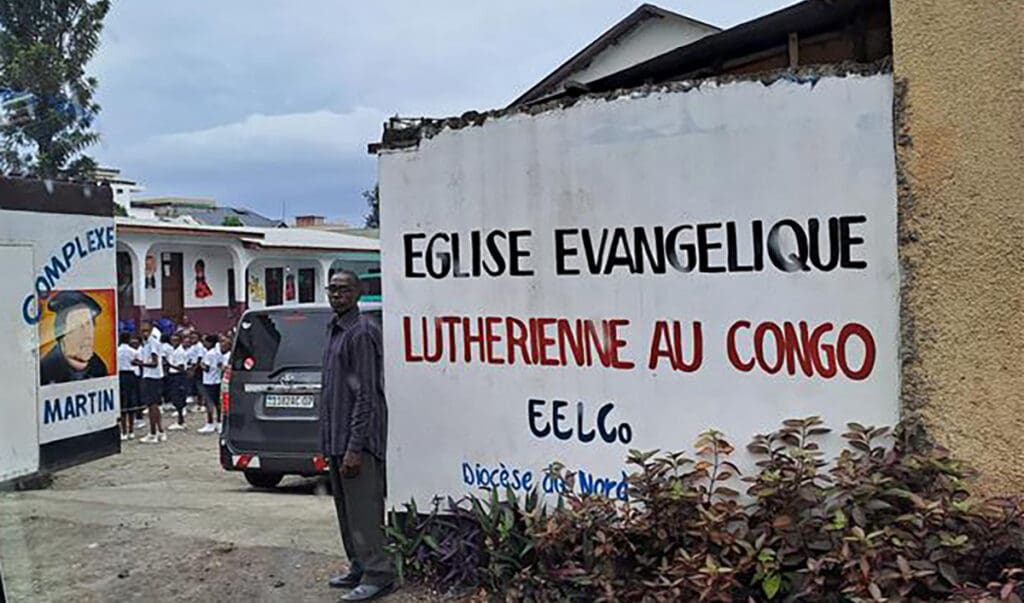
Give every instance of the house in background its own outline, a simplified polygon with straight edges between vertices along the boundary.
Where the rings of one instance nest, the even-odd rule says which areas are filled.
[[[132,198],[134,194],[145,190],[146,189],[135,181],[123,177],[118,169],[101,167],[94,170],[93,175],[93,179],[99,184],[104,184],[110,187],[113,194],[113,201],[127,215],[130,211]]]
[[[105,169],[96,178],[113,189],[115,199],[129,215],[116,218],[117,249],[118,317],[123,324],[137,326],[141,320],[167,318],[180,323],[185,316],[202,332],[223,332],[235,324],[245,309],[305,303],[327,303],[325,286],[334,271],[345,269],[358,273],[366,282],[370,299],[379,299],[380,252],[378,238],[345,234],[326,229],[289,228],[286,223],[249,210],[222,206],[212,199],[177,197],[131,199],[132,194],[144,189],[136,183],[122,179],[117,170]]]
[[[137,324],[141,320],[167,318],[179,322],[187,315],[191,323],[204,332],[221,332],[232,326],[247,308],[327,302],[325,286],[334,271],[345,269],[364,275],[380,275],[379,241],[372,238],[294,228],[212,226],[180,220],[127,218],[116,219],[119,319]]]
[[[294,221],[294,227],[334,232],[340,232],[353,229],[353,226],[343,221],[327,221],[325,216],[309,214],[311,215],[296,215]]]
[[[892,59],[892,26],[889,0],[805,0],[753,20],[722,30],[650,5],[643,5],[513,102],[509,108],[515,109],[549,101],[677,81],[778,71],[808,66],[855,64],[866,65]],[[639,25],[665,13],[711,29],[688,42],[668,34],[656,36],[660,43],[647,46],[650,50],[668,45],[666,50],[641,59],[642,53],[625,52],[629,35],[645,37]],[[383,144],[391,148],[418,143],[420,130],[442,128],[446,120],[425,117],[407,118],[395,116],[385,122],[382,141],[368,144],[368,151],[375,154]],[[593,58],[606,56],[607,60],[596,67]],[[616,71],[609,71],[613,65],[624,65]]]
[[[650,4],[643,4],[511,103],[512,107],[533,103],[575,87],[585,88],[590,82],[617,72],[720,31],[720,28]]]
[[[547,96],[549,100],[588,93],[598,94],[645,85],[722,76],[762,73],[808,66],[874,63],[892,58],[892,26],[889,0],[805,0],[769,14],[672,49],[659,55],[587,82],[585,89],[565,89],[560,93]]]
[[[284,221],[266,217],[256,212],[247,209],[219,206],[215,200],[180,197],[162,197],[158,198],[131,200],[129,215],[133,217],[153,219],[179,219],[199,225],[274,228],[287,226]]]

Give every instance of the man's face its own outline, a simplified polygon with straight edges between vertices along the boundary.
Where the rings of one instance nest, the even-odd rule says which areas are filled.
[[[84,370],[94,354],[94,336],[95,328],[92,313],[88,307],[73,307],[67,311],[64,334],[61,340],[61,347],[64,355],[69,364],[76,370]]]
[[[328,299],[331,306],[337,313],[342,313],[356,307],[361,296],[361,286],[358,280],[347,274],[336,274],[330,280],[328,288]]]
[[[143,339],[147,341],[150,337],[152,332],[152,325],[148,324],[143,324],[140,331]]]
[[[230,351],[231,343],[228,338],[221,338],[219,342],[221,352],[226,353]]]
[[[176,335],[172,335],[169,341],[169,343],[174,347],[178,347],[181,343],[180,337]]]

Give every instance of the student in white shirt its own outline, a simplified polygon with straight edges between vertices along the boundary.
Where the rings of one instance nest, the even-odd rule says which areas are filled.
[[[134,363],[139,345],[139,338],[123,331],[119,336],[119,344],[117,350],[117,360],[119,380],[121,411],[119,422],[122,441],[134,439],[134,422],[132,416],[139,406],[139,375],[138,368]]]
[[[165,413],[172,412],[174,408],[171,403],[170,378],[168,368],[168,362],[171,354],[174,348],[170,342],[170,337],[161,334],[160,339],[160,354],[164,369],[163,385],[162,389],[163,401],[162,411]],[[154,330],[160,331],[155,328]]]
[[[206,350],[201,341],[201,338],[197,332],[193,331],[188,336],[187,354],[188,380],[188,397],[191,398],[191,402],[201,406],[202,403],[199,397],[199,388],[202,382],[202,372],[199,366],[206,352]]]
[[[173,407],[177,414],[177,422],[169,426],[168,430],[180,431],[185,429],[185,403],[187,374],[186,369],[186,349],[182,346],[180,336],[176,334],[169,337],[169,351],[166,358],[167,374],[165,378],[166,386],[166,399]]]
[[[220,349],[218,336],[209,334],[204,340],[205,354],[200,364],[202,372],[202,382],[200,388],[200,392],[207,409],[207,423],[202,428],[198,429],[197,433],[207,434],[216,432],[222,419],[219,396],[219,388],[222,375],[222,369],[223,357]],[[216,414],[217,423],[214,423],[214,414]]]
[[[141,358],[136,360],[136,364],[142,367],[142,376],[140,388],[140,395],[142,404],[148,407],[150,434],[140,439],[142,443],[153,444],[166,441],[166,437],[161,420],[160,408],[163,386],[163,377],[162,346],[158,338],[153,338],[152,334],[155,329],[151,323],[144,322],[141,330],[143,338],[146,343],[141,347]]]
[[[146,408],[141,399],[141,387],[142,367],[139,362],[135,362],[134,370],[136,379],[135,406],[135,410],[132,414],[134,418],[133,426],[133,430],[144,428],[147,424],[147,420],[143,418],[143,410]],[[135,351],[135,359],[139,361],[143,360],[142,351],[144,341],[140,333],[134,333],[132,337],[131,345]]]

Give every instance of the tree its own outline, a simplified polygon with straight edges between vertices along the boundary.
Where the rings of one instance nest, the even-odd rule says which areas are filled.
[[[236,216],[225,216],[222,221],[222,226],[231,227],[239,227],[243,226],[241,219]]]
[[[363,191],[362,196],[366,201],[370,211],[364,217],[364,226],[367,228],[379,228],[380,224],[379,219],[379,185],[375,185],[373,189]]]
[[[99,135],[92,130],[93,121],[100,108],[93,99],[98,80],[86,74],[86,66],[98,48],[104,19],[109,9],[109,0],[0,0],[0,104],[5,109],[0,128],[0,173],[27,173],[40,178],[85,179],[96,169],[96,162],[83,151],[99,141]]]

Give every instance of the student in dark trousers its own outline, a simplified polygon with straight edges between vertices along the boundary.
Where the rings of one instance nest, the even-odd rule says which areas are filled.
[[[222,340],[215,335],[208,335],[204,341],[207,351],[200,365],[202,376],[201,396],[206,407],[207,417],[207,423],[196,431],[200,434],[220,433],[222,422],[222,412],[220,396],[220,387],[224,366],[224,357]]]
[[[139,406],[139,380],[141,372],[135,362],[140,344],[139,338],[123,331],[119,336],[119,345],[117,349],[117,357],[121,411],[119,422],[121,433],[121,441],[134,440],[134,423],[133,416],[134,412]]]
[[[155,444],[166,441],[167,437],[162,424],[160,410],[163,395],[163,379],[164,375],[162,357],[162,345],[158,337],[153,337],[154,326],[146,321],[141,328],[142,343],[140,358],[135,363],[142,368],[142,378],[140,384],[140,395],[142,403],[148,408],[148,414],[150,433],[138,441],[148,444]]]
[[[342,601],[367,601],[379,598],[394,590],[395,574],[390,555],[385,551],[384,516],[385,512],[387,413],[382,374],[382,339],[379,327],[370,319],[359,314],[358,301],[361,295],[360,279],[354,273],[343,271],[332,275],[328,288],[328,299],[335,313],[327,328],[327,340],[324,348],[320,416],[322,450],[329,460],[329,474],[344,547],[351,564],[349,573],[330,579],[331,587],[354,589],[343,597]]]
[[[186,366],[186,351],[181,342],[181,338],[177,333],[169,337],[170,350],[165,359],[167,369],[165,378],[167,386],[165,393],[165,400],[173,406],[177,416],[177,422],[167,426],[168,431],[181,431],[186,429],[184,416],[185,412],[187,383]]]
[[[192,403],[195,404],[197,409],[202,406],[199,390],[202,379],[202,372],[199,366],[206,352],[205,348],[202,344],[198,332],[192,331],[187,337],[186,354],[187,376],[188,374],[187,387],[187,399],[190,398]]]

